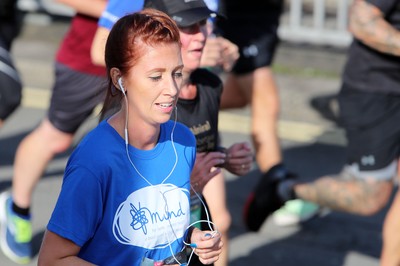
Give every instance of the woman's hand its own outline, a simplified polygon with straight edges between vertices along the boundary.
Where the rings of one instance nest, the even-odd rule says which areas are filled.
[[[221,234],[217,231],[202,231],[197,228],[195,228],[192,234],[191,241],[192,244],[195,244],[194,252],[199,258],[200,262],[206,265],[211,264],[218,260],[220,252],[222,251],[223,243],[221,239]]]

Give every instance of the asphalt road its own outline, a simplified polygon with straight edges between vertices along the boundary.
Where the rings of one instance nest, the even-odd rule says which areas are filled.
[[[258,180],[258,172],[255,164],[254,169],[249,175],[239,178],[227,175],[227,202],[233,218],[230,234],[230,265],[270,265],[289,266],[294,265],[317,266],[379,266],[379,256],[382,243],[381,230],[386,209],[371,217],[360,217],[342,213],[332,212],[299,225],[288,227],[277,227],[271,220],[267,220],[259,233],[246,232],[242,220],[242,211],[244,200]],[[311,180],[321,175],[338,172],[344,160],[345,153],[343,132],[333,121],[326,119],[310,105],[311,101],[336,93],[340,85],[340,74],[345,58],[345,50],[328,47],[316,47],[298,44],[282,43],[277,53],[275,66],[277,81],[280,88],[282,107],[279,125],[279,131],[285,162],[291,170],[299,174],[301,179]],[[28,23],[13,49],[16,64],[24,81],[24,98],[22,106],[13,114],[0,131],[0,191],[9,189],[11,183],[13,159],[18,142],[37,125],[45,114],[53,78],[53,58],[58,45],[67,29],[68,21],[60,20],[47,24],[46,18],[35,18],[35,22]],[[39,249],[44,230],[60,189],[64,167],[71,149],[55,158],[50,164],[35,191],[32,209],[33,214],[34,248],[36,254]],[[221,113],[220,124],[223,144],[228,145],[236,141],[249,140],[249,109],[240,109]],[[96,117],[91,117],[80,130],[76,138],[75,143],[97,122]],[[14,265],[0,252],[0,266]],[[36,265],[36,258],[28,265]]]

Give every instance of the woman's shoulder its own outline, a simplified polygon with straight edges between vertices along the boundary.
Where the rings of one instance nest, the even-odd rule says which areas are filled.
[[[82,154],[89,154],[91,155],[86,157],[90,158],[94,158],[98,159],[102,157],[106,154],[111,154],[111,150],[121,146],[123,141],[123,140],[119,139],[119,135],[113,129],[106,121],[102,121],[94,128],[81,140],[76,149],[75,152],[78,152]]]

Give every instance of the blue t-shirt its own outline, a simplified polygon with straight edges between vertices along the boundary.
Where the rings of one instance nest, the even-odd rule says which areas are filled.
[[[133,13],[142,10],[144,6],[144,0],[109,0],[106,8],[99,20],[98,25],[102,27],[106,28],[110,30],[117,20],[127,14]],[[216,11],[218,8],[218,0],[205,0],[205,2],[211,10]]]
[[[152,150],[140,150],[128,145],[129,157],[127,156],[125,140],[104,120],[87,135],[75,150],[68,161],[59,198],[47,227],[51,231],[73,242],[81,247],[79,257],[98,265],[139,265],[144,257],[157,261],[162,260],[181,251],[184,246],[182,240],[190,219],[189,199],[190,195],[190,174],[195,161],[196,151],[195,138],[186,126],[177,123],[173,133],[174,121],[169,121],[161,125],[159,143]]]
[[[118,19],[128,14],[136,12],[142,10],[144,5],[144,0],[112,0],[108,2],[106,8],[99,19],[98,25],[111,30],[112,27]]]

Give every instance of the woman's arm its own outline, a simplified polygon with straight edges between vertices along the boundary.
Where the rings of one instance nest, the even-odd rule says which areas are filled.
[[[105,66],[105,61],[104,57],[105,53],[105,47],[106,41],[110,32],[109,29],[99,26],[98,26],[92,43],[91,50],[91,55],[92,63],[96,65]]]
[[[46,230],[42,244],[39,253],[38,262],[38,266],[63,266],[74,265],[78,266],[82,265],[95,265],[76,257],[80,250],[80,247],[71,241],[64,238],[48,230]]]

